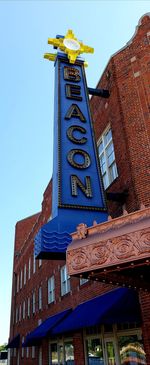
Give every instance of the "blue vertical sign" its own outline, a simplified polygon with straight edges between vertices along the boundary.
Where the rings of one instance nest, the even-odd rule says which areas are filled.
[[[56,259],[64,258],[67,246],[71,241],[71,237],[70,233],[76,231],[76,226],[82,223],[92,227],[94,219],[99,223],[107,220],[107,214],[105,201],[95,140],[89,105],[89,99],[84,68],[84,62],[78,58],[73,65],[69,63],[66,54],[58,53],[55,63],[55,96],[54,131],[54,146],[53,169],[53,185],[52,208],[52,220],[43,226],[38,233],[35,239],[35,254],[37,258]]]

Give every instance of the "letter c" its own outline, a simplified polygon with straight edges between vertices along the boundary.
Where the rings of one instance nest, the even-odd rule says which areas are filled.
[[[86,132],[86,129],[80,126],[74,125],[76,126],[72,126],[68,128],[66,134],[67,132],[67,136],[70,141],[76,144],[85,144],[87,142],[87,138],[86,137],[76,138],[75,137],[73,134],[74,131],[78,131],[83,134],[87,133]]]

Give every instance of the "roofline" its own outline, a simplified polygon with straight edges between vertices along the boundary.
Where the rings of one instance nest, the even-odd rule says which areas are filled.
[[[112,58],[118,54],[122,51],[126,49],[132,42],[136,35],[138,31],[138,30],[142,23],[142,19],[146,16],[149,16],[150,18],[150,12],[147,12],[149,13],[145,13],[143,16],[142,15],[138,22],[138,24],[135,28],[135,31],[133,35],[129,41],[125,44],[126,45],[122,47],[117,51],[111,55],[108,61],[100,78],[97,84],[96,85],[96,89],[98,85],[99,84],[103,74],[104,74],[105,70],[107,69],[108,65],[112,59]],[[91,100],[93,97],[92,95],[92,97]]]

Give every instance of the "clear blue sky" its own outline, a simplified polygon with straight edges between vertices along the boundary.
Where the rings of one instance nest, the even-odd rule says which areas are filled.
[[[17,221],[40,211],[43,193],[52,175],[53,115],[53,103],[54,71],[53,64],[43,59],[44,52],[52,52],[52,47],[47,44],[48,37],[53,37],[57,34],[65,34],[68,29],[73,29],[77,37],[96,49],[94,55],[87,55],[86,58],[89,62],[89,66],[86,72],[89,87],[95,87],[111,55],[125,45],[130,39],[134,33],[140,17],[150,10],[150,1],[130,0],[119,1],[107,0],[103,1],[99,0],[59,1],[30,1],[4,1],[0,0],[0,41],[1,45],[0,76],[0,164],[1,170],[0,193],[1,212],[0,221],[0,240],[1,244],[0,277],[0,344],[8,341],[9,329],[13,252],[15,225]]]

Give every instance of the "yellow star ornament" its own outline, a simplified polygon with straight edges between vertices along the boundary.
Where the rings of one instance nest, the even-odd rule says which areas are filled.
[[[66,35],[62,38],[49,38],[48,40],[48,44],[50,44],[62,51],[68,55],[69,62],[72,64],[74,64],[78,56],[82,53],[94,53],[94,48],[90,47],[85,45],[76,38],[72,30],[68,30]],[[43,57],[52,61],[55,61],[57,54],[52,54],[46,53]]]

